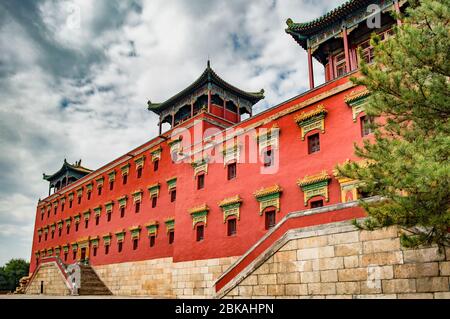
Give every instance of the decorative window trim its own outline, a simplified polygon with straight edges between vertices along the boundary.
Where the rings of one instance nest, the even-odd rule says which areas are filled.
[[[66,196],[62,196],[64,197],[61,197],[59,201],[62,205],[65,204],[66,198]]]
[[[104,204],[105,208],[105,212],[107,213],[112,212],[114,204],[114,202],[112,201],[108,201],[110,202],[107,202]]]
[[[370,92],[365,88],[358,90],[354,90],[344,97],[344,100],[347,105],[352,108],[352,112],[353,122],[357,123],[357,118],[359,114],[365,111],[364,107],[367,103],[367,99],[370,94]]]
[[[37,230],[38,236],[41,236],[43,231],[42,232],[42,228],[38,228]]]
[[[48,234],[49,230],[49,226],[45,226],[43,229],[44,234]]]
[[[93,187],[93,183],[91,181],[90,183],[86,185],[86,188],[87,192],[92,192]]]
[[[75,224],[79,224],[81,220],[81,216],[82,215],[78,214],[74,216],[74,222]]]
[[[120,170],[121,168],[121,172],[122,176],[127,175],[129,174],[130,164],[128,163],[126,164],[122,166],[121,166]]]
[[[55,200],[55,202],[54,200],[52,204],[53,208],[57,208],[58,206],[58,200]]]
[[[76,190],[77,194],[78,199],[80,197],[82,197],[83,193],[83,187],[81,187]]]
[[[304,140],[307,133],[315,129],[319,129],[323,134],[325,131],[325,118],[328,112],[324,105],[320,103],[315,109],[308,111],[302,113],[294,118],[294,119],[297,124],[301,129],[301,139]]]
[[[111,182],[115,181],[116,173],[116,171],[112,171],[106,175],[108,175],[108,181]]]
[[[358,187],[361,186],[361,181],[352,179],[341,175],[337,169],[333,170],[333,174],[339,183],[340,184],[341,198],[341,202],[347,202],[346,197],[347,192],[351,192],[353,200],[357,200],[359,196],[358,191]],[[367,160],[360,160],[356,162],[360,167],[366,167],[371,163]],[[344,163],[337,165],[339,167],[343,166],[351,162],[348,158]]]
[[[138,168],[143,168],[145,160],[145,155],[142,155],[140,156],[134,160],[136,166],[136,170],[140,169]]]
[[[93,247],[98,247],[99,245],[99,237],[97,236],[90,238],[90,242],[92,247],[95,248]]]
[[[142,201],[142,198],[143,190],[139,189],[132,193],[133,199],[133,203],[135,204]]]
[[[86,210],[88,211],[83,212],[83,219],[85,220],[89,220],[91,213],[90,209]]]
[[[242,201],[242,200],[239,195],[235,195],[235,196],[227,198],[218,203],[218,206],[222,208],[223,214],[223,222],[226,223],[227,218],[231,216],[236,216],[237,220],[240,220],[240,208]]]
[[[40,253],[42,257],[45,257],[46,253],[46,249],[42,249],[41,251],[40,249]]]
[[[313,175],[308,176],[307,174],[304,178],[297,181],[297,185],[300,187],[304,194],[304,205],[307,206],[310,199],[316,196],[323,196],[328,203],[329,197],[328,185],[331,178],[326,171],[321,171],[323,172]]]
[[[63,246],[62,244],[62,249],[63,253],[68,253],[69,249],[69,244],[64,244]]]
[[[56,224],[54,223],[50,224],[50,226],[51,232],[55,232],[56,228]]]
[[[161,146],[158,146],[158,147],[150,151],[151,159],[152,163],[153,162],[157,160],[160,160],[161,158],[162,150]]]
[[[56,255],[59,255],[61,251],[61,247],[59,246],[55,246],[54,249]]]
[[[236,144],[226,147],[225,146],[222,150],[224,166],[225,168],[228,163],[235,161],[238,162],[240,157],[242,145],[236,143]]]
[[[177,155],[183,155],[182,152],[183,151],[182,144],[182,138],[180,135],[177,139],[173,140],[172,140],[167,143],[170,148],[170,155],[173,161],[172,155],[175,151]],[[177,160],[179,160],[178,158]]]
[[[103,186],[104,182],[104,177],[99,177],[101,178],[96,179],[97,187],[98,188]]]
[[[148,234],[148,236],[153,236],[151,235],[157,236],[158,229],[159,225],[158,221],[152,221],[144,225],[146,227]]]
[[[36,258],[39,258],[40,256],[40,251],[38,250],[34,252]]]
[[[202,172],[204,172],[206,175],[208,172],[208,159],[204,159],[198,160],[191,163],[191,165],[194,169],[194,180],[198,174]]]
[[[72,192],[68,194],[69,201],[73,201],[74,197],[74,192]]]
[[[78,242],[79,248],[89,248],[90,239],[88,235],[87,237],[85,237],[78,239],[77,244]]]
[[[123,228],[122,230],[116,231],[115,234],[116,238],[118,243],[123,242],[125,238],[125,234],[126,232]]]
[[[276,149],[278,149],[279,145],[279,140],[280,130],[279,125],[275,123],[271,128],[260,128],[260,132],[258,132],[255,136],[255,138],[258,144],[258,149],[260,154],[266,149],[269,147]]]
[[[267,207],[275,207],[277,212],[281,211],[280,210],[280,197],[282,192],[282,188],[277,184],[274,185],[266,188],[262,188],[254,193],[254,195],[256,199],[260,204],[259,215],[260,213],[261,217],[264,211]]]
[[[78,243],[77,242],[73,242],[72,241],[71,246],[72,251],[77,251],[78,249]]]
[[[125,195],[121,197],[120,197],[117,199],[119,208],[126,207],[126,205],[128,197],[129,196]]]
[[[150,198],[151,198],[155,197],[153,196],[159,197],[160,188],[160,184],[158,181],[157,183],[147,186],[148,192],[149,190]]]
[[[72,217],[68,217],[64,220],[67,227],[70,227],[72,219]]]
[[[172,147],[176,145],[181,143],[182,139],[182,136],[181,135],[179,136],[175,139],[171,140],[167,142],[168,145],[171,149],[172,152]]]
[[[167,233],[175,229],[175,219],[174,217],[170,217],[165,220],[166,232]]]
[[[133,226],[129,228],[129,229],[131,235],[131,239],[139,239],[141,228],[141,226]]]
[[[57,223],[57,227],[58,229],[62,229],[63,227],[63,222],[64,224],[63,220],[59,220],[55,223]]]
[[[52,254],[53,256],[53,248],[48,248],[47,251],[47,255],[51,256]]]
[[[190,216],[191,214],[193,224],[193,228],[195,228],[195,225],[202,222],[206,225],[205,226],[207,225],[207,216],[209,211],[209,207],[205,204],[202,204],[202,205],[195,207],[189,210]]]
[[[106,233],[108,234],[105,234],[102,236],[103,240],[104,246],[109,246],[111,244],[111,240],[112,236],[111,233]]]
[[[168,190],[169,192],[174,189],[176,188],[177,178],[178,177],[172,177],[166,180],[168,186]]]
[[[100,205],[94,208],[93,209],[95,217],[97,217],[101,215],[102,206]]]

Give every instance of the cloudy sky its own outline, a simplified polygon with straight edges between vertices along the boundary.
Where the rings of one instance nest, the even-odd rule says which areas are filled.
[[[14,256],[29,259],[31,252],[31,241],[37,201],[48,193],[48,183],[42,179],[42,172],[53,173],[59,169],[64,159],[73,162],[81,158],[84,166],[95,169],[157,135],[157,117],[146,110],[146,100],[163,101],[187,86],[201,74],[209,57],[214,70],[228,82],[245,90],[266,89],[266,99],[257,105],[256,111],[261,111],[305,91],[307,87],[307,65],[305,52],[284,32],[286,19],[290,17],[295,21],[306,21],[316,17],[344,2],[344,0],[236,0],[226,1],[204,0],[151,0],[147,1],[77,0],[1,0],[0,5],[0,266]],[[323,82],[323,70],[316,65],[316,82]]]

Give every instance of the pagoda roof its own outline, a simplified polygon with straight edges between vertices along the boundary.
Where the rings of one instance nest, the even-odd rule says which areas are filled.
[[[62,175],[67,171],[73,171],[86,175],[92,172],[93,171],[85,167],[81,166],[81,160],[78,161],[73,164],[68,163],[66,159],[65,158],[62,166],[56,173],[49,175],[48,175],[44,173],[43,175],[43,179],[48,181],[50,182],[55,179]]]
[[[241,90],[230,84],[225,81],[216,74],[210,65],[210,61],[208,60],[206,69],[203,72],[199,77],[199,78],[186,88],[170,98],[164,102],[160,103],[153,103],[150,101],[148,101],[148,110],[152,111],[159,115],[163,111],[187,96],[192,94],[198,89],[202,87],[207,84],[215,84],[220,87],[231,92],[239,97],[247,100],[254,104],[264,98],[264,90],[262,89],[258,92],[249,92]]]
[[[373,0],[349,0],[344,3],[336,8],[321,16],[313,20],[307,22],[297,23],[290,18],[286,21],[288,28],[284,30],[289,34],[305,49],[307,48],[307,38],[312,35],[320,31],[334,23],[345,18],[347,16],[357,10],[373,2]]]

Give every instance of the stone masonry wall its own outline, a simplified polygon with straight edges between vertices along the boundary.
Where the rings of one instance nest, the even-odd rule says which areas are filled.
[[[422,248],[417,250],[401,248],[397,228],[390,228],[371,232],[355,230],[354,226],[348,225],[324,228],[323,224],[318,230],[312,227],[297,233],[269,258],[261,263],[242,278],[235,279],[236,286],[225,293],[224,298],[400,298],[450,298],[449,286],[450,266],[450,248],[440,254],[437,247]]]
[[[48,263],[41,265],[39,270],[26,290],[26,294],[40,294],[41,290],[41,281],[45,282],[43,291],[45,295],[70,295],[70,291],[66,285],[63,278],[60,270],[55,263]]]
[[[100,278],[111,291],[115,295],[153,296],[175,298],[197,298],[212,297],[215,293],[213,285],[215,281],[238,257],[226,257],[222,258],[173,263],[171,258],[164,258],[151,260],[113,264],[98,266],[92,266]]]

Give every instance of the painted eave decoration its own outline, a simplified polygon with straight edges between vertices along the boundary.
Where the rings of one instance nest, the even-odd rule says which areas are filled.
[[[323,181],[326,181],[330,179],[331,178],[326,171],[321,171],[323,172],[313,175],[308,175],[303,178],[298,180],[297,184],[301,187],[309,185]]]
[[[327,114],[327,112],[328,112],[323,104],[319,104],[315,109],[305,112],[304,112],[294,118],[295,122],[300,125],[301,124],[312,118],[319,116],[323,116]]]
[[[209,207],[205,204],[201,204],[203,205],[200,205],[190,209],[189,212],[191,215],[194,214],[203,212],[207,212],[209,211]]]
[[[280,193],[282,192],[282,188],[277,184],[274,185],[266,188],[262,188],[255,192],[254,193],[255,198],[259,199],[260,198],[270,195]]]
[[[243,201],[242,200],[239,195],[234,195],[236,196],[231,196],[233,197],[226,198],[218,203],[219,208],[220,207],[224,207],[235,204],[239,204]]]
[[[351,106],[352,103],[357,101],[370,95],[370,91],[365,88],[358,90],[353,90],[348,94],[344,97],[344,102]]]

